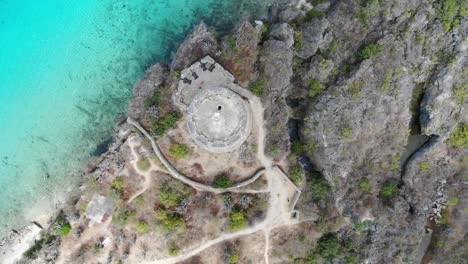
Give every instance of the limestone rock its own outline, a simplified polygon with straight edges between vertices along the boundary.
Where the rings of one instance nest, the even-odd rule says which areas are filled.
[[[286,125],[288,118],[287,107],[284,98],[290,86],[290,80],[293,73],[292,69],[293,51],[286,41],[273,40],[269,40],[264,43],[262,55],[259,61],[263,79],[266,84],[266,91],[264,91],[265,97],[261,99],[264,103],[265,113],[265,119],[267,126],[271,128],[267,137],[267,146],[271,147],[275,146],[287,152],[288,147],[288,135],[283,131],[287,131]],[[288,34],[292,34],[290,31]]]
[[[294,43],[294,32],[292,28],[289,24],[284,23],[280,24],[275,24],[271,30],[270,35],[271,38],[281,41],[284,41],[287,45],[288,47],[292,47]]]
[[[326,43],[328,43],[332,40],[330,35],[325,34],[327,27],[328,29],[329,23],[326,18],[318,18],[302,25],[301,24],[300,31],[302,32],[303,42],[303,47],[297,50],[296,51],[296,55],[302,59],[307,59],[314,55],[319,47],[322,46]]]
[[[133,98],[129,105],[128,110],[128,115],[135,119],[140,119],[145,111],[145,106],[144,104],[145,98],[151,97],[156,89],[162,85],[163,85],[168,71],[167,67],[166,67],[161,64],[156,64],[148,69],[143,79],[138,82],[135,86],[133,90]]]
[[[209,31],[205,23],[200,23],[177,50],[174,60],[172,63],[172,68],[176,70],[181,70],[187,67],[192,63],[197,60],[205,56],[209,55],[214,57],[218,49],[217,41],[213,34]]]

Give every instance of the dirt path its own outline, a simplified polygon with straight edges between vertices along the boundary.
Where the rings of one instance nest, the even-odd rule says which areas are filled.
[[[134,199],[142,194],[150,187],[152,182],[152,178],[151,173],[155,172],[156,171],[164,171],[162,168],[152,162],[151,163],[151,167],[146,171],[142,171],[138,168],[137,163],[138,159],[140,158],[135,149],[139,146],[138,145],[135,141],[136,137],[132,137],[128,139],[128,145],[134,158],[131,160],[131,164],[135,171],[136,171],[141,175],[143,176],[145,180],[144,180],[142,188],[137,192],[133,195],[131,196],[127,202],[128,204],[132,202]]]

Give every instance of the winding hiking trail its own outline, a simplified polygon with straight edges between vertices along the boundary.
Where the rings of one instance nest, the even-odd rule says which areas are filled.
[[[139,123],[128,117],[128,123],[132,124],[139,130],[149,139],[156,154],[165,167],[166,166],[172,177],[185,183],[198,190],[206,191],[215,193],[234,192],[250,193],[263,192],[270,194],[269,203],[265,220],[243,230],[236,232],[223,234],[214,239],[202,241],[198,246],[182,250],[180,255],[174,257],[141,263],[149,263],[168,264],[180,262],[186,260],[211,247],[220,243],[248,235],[258,232],[264,232],[265,240],[264,259],[265,263],[269,264],[269,235],[272,230],[279,227],[297,224],[301,222],[293,216],[293,210],[301,192],[289,179],[281,170],[278,166],[274,166],[272,160],[265,155],[265,132],[263,116],[264,111],[260,99],[254,96],[248,90],[237,91],[248,98],[253,116],[254,123],[258,128],[257,157],[265,169],[260,171],[254,176],[230,188],[222,190],[196,182],[179,173],[165,158],[155,141],[143,127]],[[259,191],[253,190],[237,190],[238,188],[246,186],[256,180],[261,174],[265,176],[268,186],[266,190]]]

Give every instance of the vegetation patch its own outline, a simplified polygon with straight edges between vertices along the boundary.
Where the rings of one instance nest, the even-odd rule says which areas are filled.
[[[117,176],[112,182],[111,184],[112,188],[113,189],[117,191],[122,191],[125,185],[123,176]]]
[[[173,207],[177,206],[184,196],[185,195],[167,184],[164,184],[160,190],[159,195],[160,202],[167,208]]]
[[[245,229],[247,226],[247,216],[245,211],[241,209],[233,209],[230,215],[230,229],[234,231],[237,231]]]
[[[463,104],[468,97],[468,84],[456,84],[453,89],[453,91],[458,100],[460,104]]]
[[[296,166],[295,166],[289,170],[289,178],[297,185],[301,183],[302,183],[304,176],[305,173],[303,167],[299,165],[298,165]]]
[[[352,136],[353,132],[352,128],[350,127],[347,127],[343,128],[340,132],[341,137],[342,137],[346,139],[350,138]]]
[[[135,217],[137,213],[136,212],[135,210],[128,209],[124,209],[124,210],[119,212],[113,217],[113,221],[121,225],[126,225],[129,221]]]
[[[161,100],[161,93],[157,90],[155,91],[154,91],[152,96],[145,99],[144,104],[145,107],[148,108],[159,104]]]
[[[231,37],[228,38],[227,41],[228,44],[231,49],[233,49],[237,46],[237,42],[236,38],[231,36]]]
[[[459,203],[459,199],[455,197],[452,197],[448,199],[447,204],[449,207],[453,207],[457,205]]]
[[[364,25],[366,28],[368,25],[368,20],[380,13],[381,8],[380,5],[379,0],[361,0],[360,10],[358,14],[357,13],[357,17]]]
[[[180,248],[174,245],[173,245],[169,247],[169,255],[171,256],[175,256],[179,255],[180,251]]]
[[[385,46],[381,45],[373,43],[374,44],[370,44],[364,47],[358,52],[357,56],[359,60],[364,60],[369,59],[374,57],[382,51],[383,51],[384,47]]]
[[[260,97],[263,95],[266,84],[264,80],[262,79],[260,79],[255,81],[251,83],[250,82],[249,89],[254,95]]]
[[[301,156],[304,152],[304,147],[301,141],[297,140],[295,140],[291,142],[291,151],[294,155]]]
[[[55,236],[44,233],[41,233],[40,239],[35,241],[35,242],[31,248],[30,248],[23,254],[26,258],[31,259],[36,259],[38,256],[39,251],[46,245],[51,245],[56,239],[56,237]]]
[[[186,157],[189,151],[189,147],[187,145],[181,144],[179,144],[175,143],[177,144],[172,144],[169,150],[169,154],[173,157],[176,158],[181,159]]]
[[[138,160],[136,164],[138,169],[141,171],[145,172],[149,170],[151,166],[150,160],[145,157],[143,157]]]
[[[315,79],[312,79],[308,81],[309,91],[308,93],[309,97],[313,98],[319,95],[323,92],[324,88],[324,86],[322,83]]]
[[[181,231],[185,230],[186,226],[185,222],[183,218],[180,214],[168,212],[168,211],[160,209],[156,212],[155,217],[159,224],[160,224],[164,231],[171,233],[175,231]]]
[[[418,166],[421,171],[426,171],[430,169],[430,165],[429,162],[425,161],[423,161],[419,163]]]
[[[213,187],[221,189],[225,189],[228,188],[232,186],[232,182],[228,176],[223,175],[219,175],[215,177],[212,186],[213,184]]]
[[[395,197],[398,193],[398,185],[395,181],[391,180],[390,180],[386,182],[385,182],[382,187],[379,194],[381,198],[388,199]]]
[[[317,173],[313,173],[310,178],[311,190],[314,200],[325,200],[330,193],[332,189],[327,180]]]
[[[311,9],[311,10],[307,12],[304,18],[299,22],[306,23],[304,22],[309,22],[317,18],[321,18],[326,17],[327,14],[326,13],[316,9]]]
[[[391,86],[392,78],[393,74],[393,70],[387,70],[385,73],[384,78],[382,84],[377,88],[381,91],[384,92],[388,90]]]
[[[182,116],[179,112],[171,112],[162,117],[152,124],[152,129],[157,136],[162,136],[168,130],[174,127],[175,127],[176,123],[180,120]]]
[[[294,48],[298,51],[302,50],[304,46],[304,39],[302,31],[298,30],[295,30],[294,33]]]
[[[368,178],[363,178],[359,181],[358,185],[361,192],[366,193],[370,193],[372,191],[372,187],[370,182]]]
[[[455,128],[449,138],[446,142],[449,146],[457,148],[462,147],[468,147],[468,123],[463,123]]]
[[[440,1],[437,7],[437,17],[441,22],[444,28],[445,32],[446,32],[450,31],[453,27],[459,25],[460,23],[460,17],[458,16],[461,16],[463,12],[463,4],[464,0],[444,0]]]
[[[137,229],[138,233],[143,234],[148,232],[149,231],[149,227],[147,223],[143,221],[139,221],[135,223],[135,228]]]
[[[336,234],[334,233],[328,233],[324,235],[323,235],[318,241],[316,250],[319,255],[325,259],[330,260],[335,258],[341,255],[342,253],[342,247],[340,243]]]
[[[64,236],[68,235],[72,228],[70,224],[70,223],[66,222],[68,223],[63,224],[61,227],[59,232],[60,236]]]
[[[349,91],[351,95],[352,99],[356,99],[360,96],[363,83],[364,82],[358,81],[357,80],[352,82],[349,88]]]

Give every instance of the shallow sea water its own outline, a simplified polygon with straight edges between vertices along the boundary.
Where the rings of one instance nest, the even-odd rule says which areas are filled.
[[[116,122],[121,118],[130,99],[132,86],[150,65],[160,61],[169,61],[171,54],[197,22],[202,19],[209,25],[227,32],[242,14],[251,13],[257,18],[266,17],[267,5],[275,0],[48,0],[41,1],[26,0],[0,0],[0,237],[9,230],[25,225],[34,217],[53,207],[63,193],[75,187],[83,167],[95,152],[98,144],[108,139]]]

